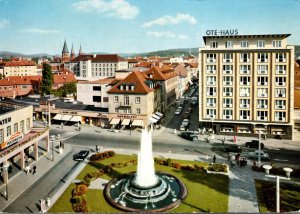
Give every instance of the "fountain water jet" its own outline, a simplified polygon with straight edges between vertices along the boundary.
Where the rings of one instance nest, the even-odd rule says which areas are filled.
[[[155,212],[160,212],[168,210],[178,206],[187,195],[187,191],[183,183],[179,179],[172,175],[162,172],[155,172],[152,150],[152,142],[151,131],[143,130],[142,133],[140,151],[138,154],[137,171],[136,173],[131,173],[125,174],[118,178],[112,180],[106,185],[104,193],[107,201],[112,205],[122,210],[134,212],[148,211]]]

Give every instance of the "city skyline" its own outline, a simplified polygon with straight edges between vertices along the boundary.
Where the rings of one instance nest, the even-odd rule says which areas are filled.
[[[145,52],[176,48],[192,48],[202,46],[202,37],[206,30],[217,30],[238,29],[239,34],[273,34],[288,33],[293,35],[289,38],[289,44],[295,45],[300,44],[300,31],[296,26],[300,16],[298,12],[300,5],[300,0],[254,0],[250,1],[242,0],[217,0],[212,2],[207,0],[172,0],[154,0],[150,3],[145,1],[131,0],[78,0],[74,1],[66,0],[43,1],[43,3],[37,0],[28,1],[16,0],[0,0],[0,38],[3,42],[1,47],[1,51],[19,52],[25,54],[36,54],[40,53],[55,54],[60,54],[65,38],[70,52],[72,44],[77,55],[81,43],[84,52],[133,53]]]

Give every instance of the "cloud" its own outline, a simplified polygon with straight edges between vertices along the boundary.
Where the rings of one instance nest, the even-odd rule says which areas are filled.
[[[146,32],[146,35],[151,36],[157,38],[171,38],[182,39],[186,39],[189,37],[186,35],[177,35],[174,33],[170,31],[160,32],[154,31],[150,31],[152,32]]]
[[[144,23],[143,26],[144,27],[146,28],[149,27],[156,25],[164,26],[165,25],[175,25],[180,23],[184,23],[185,22],[193,25],[197,23],[197,21],[194,17],[190,16],[192,15],[179,13],[175,16],[171,16],[167,15],[164,16],[151,21]]]
[[[73,6],[77,11],[85,12],[89,12],[90,13],[95,12],[100,14],[104,14],[108,16],[111,16],[127,20],[135,18],[139,13],[139,8],[133,5],[132,5],[124,0],[109,0],[111,1],[103,0],[81,0],[81,1],[74,3]]]
[[[5,20],[0,20],[0,29],[2,29],[9,26],[10,22],[9,24],[9,21],[4,19]]]
[[[33,33],[38,34],[59,34],[59,31],[55,30],[46,29],[30,28],[28,29],[22,30],[21,32]]]

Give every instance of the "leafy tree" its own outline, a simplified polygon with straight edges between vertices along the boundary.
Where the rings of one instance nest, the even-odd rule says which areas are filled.
[[[52,69],[50,65],[45,63],[46,64],[43,64],[42,76],[41,91],[42,95],[46,95],[45,94],[49,95],[51,93],[51,89],[53,84],[53,78]]]

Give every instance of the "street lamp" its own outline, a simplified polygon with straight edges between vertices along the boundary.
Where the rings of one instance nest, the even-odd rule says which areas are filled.
[[[269,177],[276,178],[276,212],[279,213],[280,213],[280,179],[286,180],[290,180],[290,174],[293,170],[290,168],[284,168],[282,169],[286,172],[286,176],[288,177],[283,177],[276,175],[270,175],[269,172],[269,170],[273,167],[269,165],[264,165],[263,168],[265,169],[266,175],[264,176]]]
[[[5,173],[6,178],[5,179],[6,189],[4,193],[5,198],[8,202],[8,170],[10,166],[9,162],[7,160],[3,166],[3,169]]]
[[[261,165],[261,128],[259,131],[259,143],[258,148],[259,152],[258,157],[258,167],[262,166]]]

